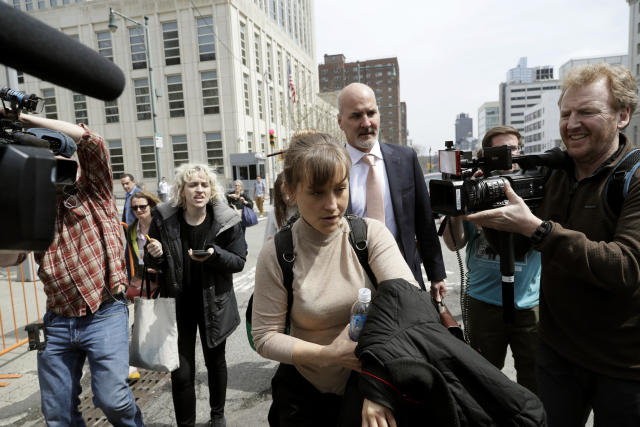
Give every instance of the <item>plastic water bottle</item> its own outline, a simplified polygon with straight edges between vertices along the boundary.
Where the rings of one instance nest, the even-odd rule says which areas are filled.
[[[360,288],[358,294],[358,299],[352,307],[351,312],[349,335],[352,341],[357,341],[366,321],[371,299],[371,291],[367,288]]]

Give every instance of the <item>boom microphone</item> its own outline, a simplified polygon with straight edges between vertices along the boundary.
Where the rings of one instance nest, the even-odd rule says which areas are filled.
[[[107,101],[116,99],[124,89],[125,79],[121,70],[112,62],[86,46],[38,20],[0,1],[0,63],[52,83],[92,97]]]

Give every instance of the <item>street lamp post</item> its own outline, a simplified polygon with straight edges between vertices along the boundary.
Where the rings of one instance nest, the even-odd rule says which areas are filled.
[[[149,17],[145,15],[143,24],[111,8],[109,9],[109,22],[108,26],[111,32],[115,32],[117,30],[117,26],[115,22],[117,15],[124,19],[144,28],[145,34],[146,55],[149,83],[149,87],[151,103],[151,111],[154,137],[153,139],[155,151],[157,178],[157,190],[159,193],[160,184],[162,175],[160,157],[160,149],[162,146],[162,137],[158,131],[155,98],[155,90],[152,69],[152,65],[150,45],[149,26]]]

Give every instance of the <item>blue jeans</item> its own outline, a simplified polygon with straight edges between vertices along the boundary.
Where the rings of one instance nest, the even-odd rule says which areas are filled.
[[[614,426],[619,427],[636,427],[640,425],[640,381],[626,380],[604,376],[585,369],[564,358],[547,345],[540,341],[538,347],[537,369],[539,393],[547,414],[548,427],[583,427],[587,420],[590,410],[594,409],[594,427]]]
[[[82,317],[64,317],[47,311],[44,317],[47,340],[45,351],[38,354],[38,375],[41,393],[41,407],[48,426],[86,426],[81,413],[78,409],[80,401],[82,368],[87,357],[89,361],[94,405],[102,410],[111,424],[118,426],[143,426],[142,415],[127,384],[129,355],[128,320],[128,310],[126,304],[120,301],[105,304],[94,314],[89,314]]]

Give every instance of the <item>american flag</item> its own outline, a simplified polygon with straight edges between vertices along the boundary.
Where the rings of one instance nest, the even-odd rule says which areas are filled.
[[[296,101],[296,89],[294,81],[294,78],[290,66],[289,69],[289,85],[292,102],[295,103]]]

